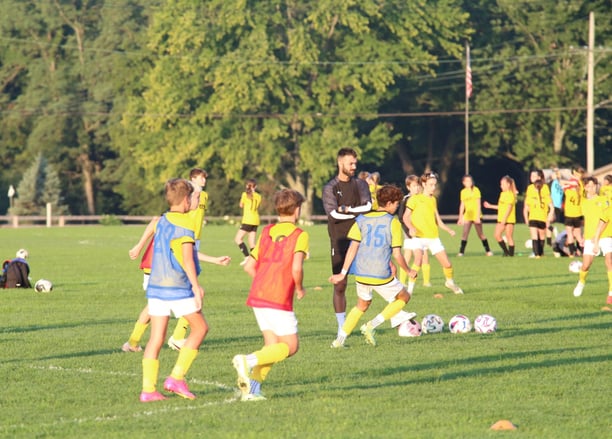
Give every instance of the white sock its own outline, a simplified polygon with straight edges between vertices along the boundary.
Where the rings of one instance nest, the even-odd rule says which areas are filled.
[[[336,313],[336,317],[338,325],[338,335],[340,335],[340,332],[343,325],[345,321],[346,317],[346,312],[338,312],[340,313]]]

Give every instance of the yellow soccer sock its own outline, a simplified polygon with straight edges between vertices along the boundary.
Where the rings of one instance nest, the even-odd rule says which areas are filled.
[[[452,280],[453,278],[453,268],[451,267],[447,268],[443,268],[443,272],[446,280]]]
[[[381,311],[380,316],[383,316],[384,321],[388,320],[402,310],[406,303],[404,300],[397,299],[390,303]]]
[[[188,320],[183,317],[179,317],[178,321],[172,336],[175,340],[182,340],[186,338],[187,328],[188,330],[189,325]]]
[[[253,353],[256,356],[258,365],[273,364],[281,361],[287,358],[289,354],[289,346],[285,343],[276,343],[276,344],[265,346],[261,349]]]
[[[430,284],[431,279],[430,276],[431,272],[431,268],[430,264],[423,264],[422,266],[422,270],[423,284],[425,285]]]
[[[588,271],[579,270],[579,282],[583,284],[587,283],[586,282],[586,280],[588,273]]]
[[[608,281],[609,288],[608,291],[612,292],[612,271],[608,271],[607,273]]]
[[[198,354],[198,350],[184,347],[179,351],[179,355],[176,362],[171,374],[171,377],[177,380],[183,380],[185,376]]]
[[[362,316],[363,316],[364,312],[360,310],[356,307],[353,307],[347,316],[344,325],[342,326],[342,330],[346,335],[350,335],[356,326]]]
[[[263,365],[258,365],[253,368],[251,372],[251,379],[252,379],[261,383],[265,380],[268,374],[272,367],[272,364],[265,364]]]
[[[138,346],[143,335],[149,325],[148,323],[143,324],[137,321],[134,326],[134,328],[129,338],[128,342],[130,346],[134,347]]]
[[[158,377],[159,367],[159,360],[155,359],[143,358],[142,360],[143,374],[142,391],[149,393],[156,391],[156,385]]]

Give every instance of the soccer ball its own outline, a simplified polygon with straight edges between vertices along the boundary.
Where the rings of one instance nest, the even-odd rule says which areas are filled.
[[[533,243],[531,239],[529,239],[525,241],[525,247],[528,249],[532,249],[533,245]]]
[[[421,326],[416,320],[410,319],[412,320],[407,320],[401,323],[398,327],[398,335],[401,337],[416,337],[420,336],[422,331]]]
[[[51,281],[46,279],[40,279],[35,283],[34,289],[38,292],[48,293],[52,291],[53,287],[53,285]]]
[[[450,332],[455,334],[464,333],[470,332],[472,328],[471,322],[470,322],[469,318],[464,315],[455,315],[450,319],[448,327]]]
[[[28,251],[25,249],[19,249],[16,253],[16,258],[27,259],[29,256]]]
[[[495,332],[497,327],[497,323],[496,319],[492,316],[487,314],[482,314],[477,317],[474,322],[474,326],[475,332],[480,333],[490,333]]]
[[[582,267],[582,261],[576,260],[574,260],[570,262],[568,268],[570,272],[575,273],[579,273]]]
[[[441,317],[435,314],[428,314],[422,319],[421,326],[423,333],[428,334],[439,333],[443,331],[444,326],[444,322]]]

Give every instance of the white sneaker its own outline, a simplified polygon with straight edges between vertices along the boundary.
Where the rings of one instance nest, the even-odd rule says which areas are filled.
[[[143,349],[139,346],[138,345],[136,346],[135,347],[130,345],[129,342],[127,342],[123,344],[122,349],[123,352],[141,352],[142,350]]]
[[[394,328],[398,326],[402,323],[406,321],[414,319],[417,315],[416,313],[412,312],[407,312],[403,310],[401,310],[393,316],[390,320],[391,327]]]
[[[184,339],[178,340],[171,336],[168,341],[168,346],[172,349],[179,352],[184,345],[186,340]]]
[[[233,357],[232,364],[237,374],[237,384],[243,398],[250,393],[251,388],[250,383],[250,368],[248,367],[247,360],[245,355],[237,355]]]
[[[456,294],[464,294],[462,289],[457,285],[456,285],[454,281],[450,280],[447,280],[445,283],[445,287],[449,288],[450,289]]]
[[[574,297],[578,297],[582,295],[583,290],[585,286],[585,284],[578,282],[573,292]]]

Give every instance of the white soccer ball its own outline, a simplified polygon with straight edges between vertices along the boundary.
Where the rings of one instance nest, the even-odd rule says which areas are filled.
[[[19,249],[16,253],[16,258],[26,259],[30,256],[29,255],[27,250],[22,248],[23,249]]]
[[[428,314],[422,319],[421,324],[421,328],[423,333],[428,334],[438,333],[443,332],[444,325],[444,321],[441,317],[435,314]]]
[[[420,336],[422,331],[421,326],[416,320],[410,319],[412,320],[407,320],[401,323],[398,327],[398,335],[401,337],[416,337]]]
[[[497,323],[496,319],[492,316],[487,314],[482,314],[477,317],[474,322],[474,326],[475,332],[484,334],[488,333],[492,333],[496,331],[497,327]]]
[[[528,249],[532,249],[533,245],[533,243],[531,239],[529,239],[525,241],[525,247]]]
[[[582,261],[578,260],[574,260],[570,262],[568,268],[570,272],[575,273],[579,273],[582,267]]]
[[[34,287],[35,291],[39,292],[48,293],[52,291],[53,287],[53,285],[51,281],[46,279],[40,279],[35,283]]]
[[[455,334],[464,333],[470,332],[472,328],[471,322],[469,318],[464,315],[455,315],[450,319],[448,327],[450,332]]]

